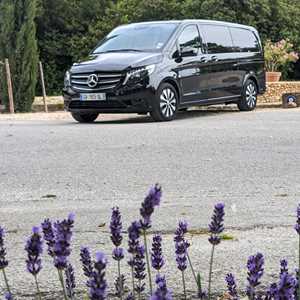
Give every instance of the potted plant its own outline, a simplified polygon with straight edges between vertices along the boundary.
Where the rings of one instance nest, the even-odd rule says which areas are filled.
[[[276,43],[273,43],[269,40],[266,41],[264,49],[265,55],[266,69],[267,73],[266,74],[266,78],[267,82],[276,82],[280,80],[282,74],[281,71],[282,69],[292,62],[296,62],[299,58],[298,54],[293,51],[293,45],[288,40],[284,40],[284,39]]]

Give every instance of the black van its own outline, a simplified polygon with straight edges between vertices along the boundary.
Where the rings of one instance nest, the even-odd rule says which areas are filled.
[[[169,121],[174,119],[178,110],[182,110],[190,106],[206,104],[236,103],[241,111],[251,111],[256,107],[257,95],[264,93],[266,88],[264,55],[258,32],[252,27],[237,24],[214,21],[198,20],[185,20],[183,21],[165,21],[137,23],[118,27],[105,37],[92,52],[89,58],[73,65],[71,69],[65,75],[64,99],[65,109],[71,112],[74,119],[80,122],[92,122],[98,117],[99,113],[137,113],[144,114],[148,113],[157,121]]]

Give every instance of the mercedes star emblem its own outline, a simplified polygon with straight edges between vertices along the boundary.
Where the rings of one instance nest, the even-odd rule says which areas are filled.
[[[87,83],[90,88],[95,88],[97,86],[98,82],[98,76],[95,74],[91,74],[88,78]]]

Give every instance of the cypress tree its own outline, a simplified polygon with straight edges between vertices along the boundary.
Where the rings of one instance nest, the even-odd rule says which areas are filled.
[[[8,58],[13,67],[14,57],[14,53],[13,49],[15,49],[15,8],[14,3],[10,0],[1,0],[0,3],[0,61],[4,62],[4,58]],[[0,102],[7,107],[8,101],[7,89],[7,85],[4,65],[0,65]]]
[[[14,82],[15,110],[21,112],[26,112],[31,110],[31,107],[34,100],[37,80],[38,64],[38,53],[36,37],[36,26],[35,21],[37,5],[36,0],[15,0],[16,16],[15,22],[19,28],[16,37],[15,62],[14,73]]]

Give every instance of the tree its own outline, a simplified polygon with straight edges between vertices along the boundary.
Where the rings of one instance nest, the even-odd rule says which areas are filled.
[[[9,58],[13,82],[13,88],[15,104],[15,110],[21,112],[30,111],[35,95],[36,84],[37,80],[38,56],[36,37],[36,26],[35,22],[36,12],[36,0],[2,0],[0,3],[0,59]],[[8,103],[6,91],[6,80],[0,80],[3,84],[2,91],[2,98],[4,99],[4,103]]]
[[[21,112],[26,112],[31,110],[31,107],[34,100],[37,80],[38,64],[38,53],[36,37],[36,26],[35,22],[36,12],[36,0],[17,0],[15,4],[19,4],[18,9],[16,21],[18,26],[20,29],[16,36],[15,65],[14,72],[15,110]]]

